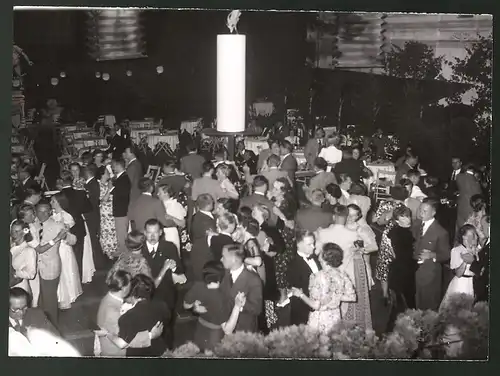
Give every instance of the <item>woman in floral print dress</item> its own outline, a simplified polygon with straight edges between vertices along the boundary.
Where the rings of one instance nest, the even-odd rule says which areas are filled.
[[[108,169],[104,169],[104,172],[99,182],[100,190],[100,244],[105,255],[110,259],[115,259],[119,256],[117,253],[117,240],[115,226],[115,222],[112,211],[112,203],[113,197],[110,193],[110,189],[112,188],[110,176]]]

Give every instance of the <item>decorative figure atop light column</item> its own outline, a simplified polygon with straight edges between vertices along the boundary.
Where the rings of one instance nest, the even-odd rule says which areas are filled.
[[[226,25],[229,29],[231,33],[235,32],[238,34],[237,26],[237,22],[238,24],[241,13],[241,11],[239,10],[233,10],[228,16]]]

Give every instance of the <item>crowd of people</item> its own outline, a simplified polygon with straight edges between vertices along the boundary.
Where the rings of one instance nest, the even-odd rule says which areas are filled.
[[[82,294],[82,284],[90,282],[96,269],[106,271],[107,294],[101,301],[96,321],[96,354],[103,356],[160,356],[174,345],[174,327],[180,312],[189,311],[198,322],[192,339],[203,351],[211,351],[228,332],[243,331],[268,333],[278,327],[305,324],[326,332],[342,321],[371,330],[378,306],[372,305],[377,289],[391,316],[379,331],[389,331],[398,314],[409,308],[439,310],[453,293],[465,293],[487,301],[489,285],[489,206],[487,192],[475,174],[474,167],[454,157],[449,181],[444,186],[428,175],[422,180],[417,157],[410,150],[396,162],[397,178],[389,200],[373,200],[363,179],[371,174],[362,159],[363,148],[355,145],[340,150],[338,136],[327,137],[321,129],[306,145],[305,156],[314,176],[304,185],[296,181],[297,163],[289,139],[269,139],[269,148],[256,155],[240,143],[233,161],[228,161],[225,150],[208,157],[192,142],[181,158],[164,160],[159,177],[146,176],[145,166],[138,160],[135,144],[116,132],[108,150],[94,150],[59,173],[56,192],[43,192],[32,172],[34,166],[23,165],[18,158],[11,161],[18,203],[12,206],[10,285],[10,328],[21,333],[18,314],[37,307],[57,331],[59,310],[68,309]],[[456,220],[452,228],[440,223],[444,203],[456,200]],[[20,299],[27,300],[21,309],[15,306]]]

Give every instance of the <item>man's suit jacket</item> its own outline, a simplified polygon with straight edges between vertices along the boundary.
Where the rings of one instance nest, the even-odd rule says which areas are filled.
[[[474,292],[476,301],[489,301],[489,271],[490,249],[490,244],[488,243],[482,248],[478,254],[478,259],[475,259],[470,266],[470,271],[474,273],[473,281],[474,287]]]
[[[159,221],[163,227],[167,227],[167,222],[165,217],[166,213],[164,205],[158,198],[148,194],[141,194],[135,201],[130,204],[130,208],[128,212],[128,218],[130,221],[135,223],[135,230],[139,231],[143,231],[145,227],[145,223],[150,219],[155,219]]]
[[[436,263],[431,259],[426,260],[421,264],[419,264],[416,274],[417,298],[417,309],[429,309],[438,310],[441,301],[442,273],[442,265],[450,260],[450,250],[449,237],[447,231],[435,220],[428,228],[423,237],[421,235],[422,220],[417,220],[412,229],[415,240],[414,253],[416,257],[424,249],[431,251],[436,253]]]
[[[313,190],[320,189],[324,191],[329,184],[337,184],[337,180],[335,174],[331,172],[323,171],[319,171],[315,176],[311,178],[309,185],[309,193],[312,193]]]
[[[310,139],[309,139],[304,149],[304,155],[306,159],[308,167],[313,169],[314,165],[314,162],[320,151],[320,147],[318,139],[314,138]]]
[[[254,193],[254,194],[241,198],[239,208],[243,207],[247,207],[252,208],[258,204],[266,206],[270,212],[270,217],[268,221],[270,226],[276,226],[278,217],[273,212],[274,205],[272,201],[268,199],[265,195]]]
[[[124,152],[126,148],[128,143],[126,139],[117,134],[116,134],[108,140],[109,146],[107,150],[106,149],[106,153],[112,153],[114,158],[115,157],[121,157],[122,153]]]
[[[260,174],[263,176],[268,180],[269,184],[269,189],[271,189],[272,188],[275,181],[280,178],[285,178],[289,179],[290,183],[292,186],[294,183],[291,179],[290,181],[288,172],[281,169],[275,168],[273,168],[266,171],[264,171]]]
[[[213,179],[214,178],[203,176],[205,177],[196,178],[193,183],[191,196],[194,201],[202,194],[210,194],[215,202],[217,200],[222,197],[226,197],[227,196],[221,187],[221,183],[217,180]]]
[[[184,274],[182,263],[177,252],[177,247],[173,243],[160,239],[160,240],[157,246],[158,247],[154,256],[150,254],[146,244],[143,244],[142,253],[148,264],[151,269],[153,279],[157,278],[166,260],[169,259],[174,260],[176,264],[175,274]],[[177,292],[176,287],[172,279],[172,270],[169,270],[165,275],[162,281],[155,290],[154,297],[156,299],[166,302],[170,310],[174,310],[175,306]]]
[[[92,212],[95,213],[99,214],[99,208],[100,202],[99,198],[100,194],[100,189],[99,184],[96,178],[94,176],[89,182],[84,185],[85,189],[87,193],[88,200],[89,200],[92,208]]]
[[[303,258],[297,254],[296,254],[294,258],[290,263],[287,272],[287,280],[291,287],[295,287],[301,289],[306,296],[309,296],[309,282],[312,272],[309,266]],[[291,310],[290,323],[293,325],[307,324],[309,313],[313,311],[309,306],[300,299],[296,297],[291,297]],[[321,270],[321,266],[317,258],[313,257],[318,267],[318,270]]]
[[[298,164],[296,158],[291,154],[289,154],[289,155],[285,157],[281,163],[280,168],[282,171],[286,171],[292,183],[296,182],[295,181],[295,174],[298,168]]]
[[[58,242],[47,250],[46,252],[38,254],[38,272],[40,277],[44,280],[53,280],[59,277],[61,273],[62,264],[59,252],[60,242]],[[56,223],[52,217],[39,225],[43,230],[42,236],[39,244],[44,245],[48,243],[56,237],[60,231],[64,228],[63,224],[57,222]],[[73,235],[74,226],[70,231]]]
[[[112,192],[113,197],[112,208],[113,217],[118,218],[126,217],[130,201],[130,197],[131,185],[130,180],[126,172],[123,172],[113,183],[114,188]]]
[[[457,228],[461,227],[465,223],[469,217],[473,212],[470,202],[471,197],[477,194],[481,194],[482,193],[480,184],[472,174],[466,173],[459,173],[456,179],[456,183],[458,188],[459,194],[457,202]]]
[[[92,212],[92,205],[84,190],[77,190],[71,187],[66,187],[61,190],[65,195],[68,199],[69,205],[69,213],[73,218],[75,225],[71,229],[71,233],[75,235],[79,241],[82,241],[87,233],[85,227],[83,216],[84,214]]]
[[[24,200],[26,195],[26,191],[27,189],[38,185],[38,184],[34,179],[30,177],[23,183],[24,182],[20,182],[19,186],[18,184],[15,190],[16,194],[16,197],[20,200]]]
[[[259,276],[254,272],[252,272],[244,268],[242,272],[238,277],[234,283],[232,283],[231,275],[229,271],[226,272],[221,286],[227,297],[227,301],[231,313],[234,306],[234,301],[236,296],[239,292],[243,292],[246,296],[246,303],[242,311],[239,316],[235,329],[237,331],[258,332],[258,317],[261,313],[264,305],[263,300],[263,283]]]
[[[214,231],[216,230],[216,223],[215,219],[199,211],[193,216],[191,227],[191,239],[193,243],[198,240],[207,238],[206,232],[210,229]]]
[[[333,224],[333,217],[332,213],[329,213],[320,207],[315,206],[311,206],[299,209],[296,215],[296,225],[298,228],[314,232],[320,228],[326,228]]]
[[[132,204],[141,194],[138,184],[139,184],[139,180],[143,177],[143,173],[141,164],[139,160],[135,159],[127,166],[126,171],[130,181],[131,186],[130,197],[130,204]]]
[[[405,206],[407,206],[411,211],[412,216],[412,220],[414,221],[418,219],[418,211],[420,207],[421,203],[421,201],[415,198],[409,197],[405,200]]]
[[[38,308],[28,308],[23,319],[22,323],[24,327],[30,327],[44,330],[56,336],[60,336],[59,332],[50,321],[42,310]],[[10,319],[9,322],[10,325]]]
[[[194,179],[201,177],[203,174],[203,165],[205,161],[204,157],[195,153],[193,153],[181,158],[180,163],[180,170],[186,174],[190,175]]]
[[[334,173],[339,181],[340,174],[346,174],[350,177],[353,182],[361,182],[364,172],[362,163],[360,161],[350,158],[352,159],[343,159],[338,163],[334,166]]]

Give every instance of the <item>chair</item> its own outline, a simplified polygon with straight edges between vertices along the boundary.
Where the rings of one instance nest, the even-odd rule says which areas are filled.
[[[155,182],[157,177],[158,177],[160,170],[160,166],[150,165],[145,176],[150,178]]]
[[[381,179],[387,179],[388,177],[390,181],[393,174],[395,178],[396,173],[388,172],[381,172],[377,170],[375,177],[375,181],[372,185],[372,190],[374,197],[375,202],[383,200],[387,200],[391,198],[390,189],[393,184],[381,184]],[[390,182],[392,183],[394,179]]]

